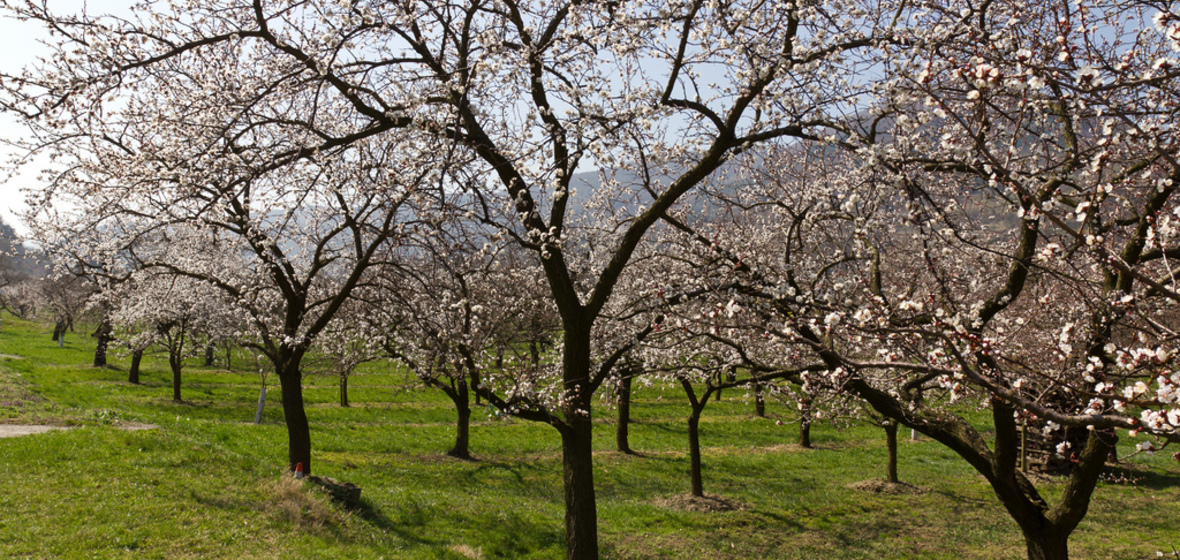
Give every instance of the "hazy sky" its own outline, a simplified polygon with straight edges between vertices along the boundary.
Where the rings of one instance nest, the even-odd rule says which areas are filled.
[[[39,55],[43,55],[47,50],[38,41],[49,37],[40,25],[18,21],[4,14],[0,20],[0,70],[7,74],[19,72],[21,68],[34,62]],[[19,191],[23,187],[36,187],[37,165],[24,169],[21,175],[7,181],[3,181],[6,174],[0,175],[0,215],[6,223],[14,226],[20,233],[27,233],[27,228],[15,217],[14,212],[24,208],[24,195]],[[125,13],[134,0],[51,0],[53,9],[65,12],[77,12],[85,8],[89,14]],[[0,114],[0,137],[7,139],[23,135],[23,129],[11,116]],[[6,147],[0,145],[0,160],[6,162],[12,152]]]

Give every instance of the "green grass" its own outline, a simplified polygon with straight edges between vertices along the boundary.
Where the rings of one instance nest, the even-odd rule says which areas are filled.
[[[285,486],[286,435],[277,401],[269,402],[262,426],[251,424],[261,379],[258,373],[191,366],[184,370],[183,405],[171,402],[171,376],[161,355],[145,358],[141,386],[126,383],[126,357],[112,356],[113,368],[91,368],[93,340],[83,334],[70,334],[63,349],[50,341],[49,325],[4,316],[0,345],[0,356],[0,422],[70,424],[78,428],[0,441],[0,558],[359,558],[460,559],[464,550],[477,550],[485,558],[560,558],[563,554],[559,440],[553,428],[476,411],[472,433],[473,462],[453,460],[443,454],[452,442],[454,413],[445,395],[415,386],[403,372],[371,364],[350,380],[351,408],[339,408],[335,377],[308,377],[306,391],[316,473],[361,485],[364,505],[358,512],[344,512],[315,491]],[[686,400],[676,387],[651,387],[636,392],[631,441],[639,456],[614,454],[613,411],[600,406],[596,411],[596,482],[603,558],[638,559],[705,558],[885,558],[1020,558],[1025,554],[1020,534],[980,476],[948,450],[929,440],[902,441],[901,478],[928,491],[914,495],[878,495],[851,488],[853,483],[883,476],[883,431],[858,424],[842,429],[819,423],[813,427],[814,450],[789,445],[798,435],[793,410],[771,402],[767,419],[752,418],[753,404],[744,392],[732,391],[707,409],[702,424],[706,490],[742,506],[736,511],[704,513],[670,507],[668,499],[687,492]],[[1075,558],[1146,558],[1180,545],[1180,466],[1162,453],[1124,466],[1138,482],[1100,484],[1088,515],[1070,543]],[[131,422],[158,424],[158,430],[129,431],[119,428]]]

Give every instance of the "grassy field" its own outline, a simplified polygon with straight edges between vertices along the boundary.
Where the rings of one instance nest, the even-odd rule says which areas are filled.
[[[471,463],[445,457],[453,436],[451,404],[440,392],[421,388],[399,371],[357,373],[350,382],[351,408],[340,408],[335,377],[313,377],[306,380],[316,474],[353,482],[363,488],[363,508],[350,513],[285,475],[286,437],[278,402],[269,402],[262,425],[251,424],[261,379],[257,373],[191,366],[185,369],[183,405],[171,402],[170,374],[162,357],[145,359],[141,386],[126,383],[126,359],[113,358],[111,368],[91,368],[93,341],[84,334],[70,334],[63,349],[50,340],[50,326],[5,316],[0,332],[0,423],[72,425],[74,429],[0,440],[0,558],[558,558],[563,557],[559,441],[554,429],[481,411],[473,416]],[[692,511],[682,507],[689,486],[686,431],[687,401],[677,388],[641,388],[633,405],[632,445],[640,456],[615,454],[612,409],[598,408],[596,475],[602,557],[623,559],[746,558],[794,559],[1023,558],[1021,535],[981,477],[945,448],[925,438],[901,444],[900,477],[924,492],[891,496],[857,489],[856,483],[883,476],[885,454],[882,430],[855,424],[841,428],[823,424],[813,427],[814,450],[793,446],[798,429],[790,407],[771,403],[768,419],[753,418],[753,404],[744,393],[730,392],[706,410],[702,425],[705,489],[740,507],[729,511]],[[1180,466],[1166,453],[1124,462],[1096,492],[1089,514],[1071,540],[1074,558],[1152,558],[1180,547]],[[155,424],[157,429],[134,431],[123,429],[137,423]],[[1061,484],[1048,482],[1050,496]]]

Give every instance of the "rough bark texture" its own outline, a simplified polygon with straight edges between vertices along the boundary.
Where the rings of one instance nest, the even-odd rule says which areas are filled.
[[[631,399],[632,379],[629,372],[626,370],[620,379],[617,406],[616,447],[617,451],[628,454],[634,453],[629,444],[630,403]]]
[[[592,427],[589,415],[566,414],[567,427],[562,431],[563,465],[563,481],[565,500],[566,560],[598,560],[596,500],[594,486],[592,456]]]
[[[308,421],[304,407],[300,372],[296,369],[292,371],[279,371],[284,418],[288,434],[289,470],[294,471],[297,464],[302,463],[304,475],[312,474],[310,433]]]
[[[563,408],[563,424],[559,429],[562,437],[563,481],[565,504],[566,560],[598,560],[596,499],[593,473],[590,368],[591,362],[590,321],[581,321],[571,318],[564,321],[565,345],[562,358],[563,380],[566,402]]]
[[[1024,534],[1029,560],[1068,560],[1068,533],[1060,534],[1047,528],[1031,534],[1027,530]]]
[[[339,403],[341,407],[350,407],[348,396],[348,382],[349,374],[346,372],[341,372],[340,375],[339,398]]]

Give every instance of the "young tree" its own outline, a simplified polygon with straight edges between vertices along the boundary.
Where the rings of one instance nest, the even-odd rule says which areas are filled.
[[[182,372],[185,359],[198,354],[200,347],[196,342],[203,336],[222,336],[242,329],[242,312],[216,287],[195,278],[148,269],[134,272],[119,292],[118,305],[109,319],[129,342],[130,347],[137,350],[141,358],[143,349],[157,343],[167,351],[169,365],[172,375],[172,395],[175,402],[182,402],[181,391]],[[138,361],[132,366],[136,371],[133,383],[138,381]],[[184,241],[172,239],[169,243],[183,244]]]
[[[313,341],[322,333],[370,267],[379,249],[396,239],[409,214],[411,190],[415,203],[426,201],[433,186],[430,167],[403,175],[401,161],[423,161],[412,146],[352,144],[324,162],[307,159],[283,168],[282,174],[243,168],[221,169],[205,181],[164,172],[174,154],[148,141],[111,152],[89,143],[55,145],[63,157],[82,162],[57,175],[52,201],[73,209],[61,212],[46,205],[34,205],[31,214],[34,230],[58,258],[116,278],[138,270],[155,276],[169,276],[219,291],[243,317],[247,343],[267,357],[280,382],[289,440],[289,467],[302,463],[304,472],[311,472],[310,432],[303,406],[301,363]],[[127,138],[151,138],[126,130]],[[187,334],[172,341],[188,343]],[[123,164],[113,164],[113,158],[124,158]],[[182,298],[186,290],[170,292]],[[177,333],[172,327],[158,334]],[[90,139],[101,133],[92,129]]]

